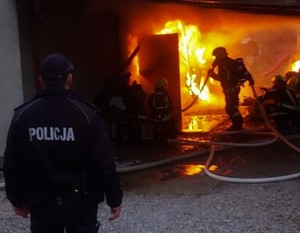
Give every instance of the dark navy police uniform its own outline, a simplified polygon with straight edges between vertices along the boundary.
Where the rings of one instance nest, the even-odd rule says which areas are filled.
[[[62,89],[56,90],[47,89],[35,97],[29,102],[15,109],[14,116],[9,129],[4,159],[4,171],[7,197],[14,206],[26,206],[30,208],[31,224],[31,232],[42,233],[63,233],[65,227],[68,233],[98,233],[99,224],[97,220],[98,203],[105,200],[110,207],[117,207],[121,205],[123,195],[108,141],[105,133],[102,119],[99,110],[69,90]]]

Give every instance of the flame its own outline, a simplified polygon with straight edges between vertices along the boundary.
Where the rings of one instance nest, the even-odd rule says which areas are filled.
[[[179,19],[177,20],[169,21],[152,33],[158,35],[173,34],[177,33],[178,37],[179,67],[180,75],[181,108],[185,110],[187,106],[188,109],[196,103],[192,110],[192,114],[186,112],[182,112],[182,121],[186,122],[183,118],[187,117],[189,122],[187,126],[184,122],[182,125],[182,129],[190,128],[190,131],[196,132],[203,128],[203,124],[198,123],[197,117],[190,118],[191,115],[200,115],[200,111],[206,111],[210,108],[215,109],[224,104],[224,100],[219,98],[219,96],[222,92],[218,82],[215,81],[207,76],[207,71],[211,68],[212,60],[213,60],[212,51],[217,45],[221,44],[225,46],[226,44],[222,36],[217,36],[213,33],[203,35],[197,25],[188,25]],[[136,56],[131,65],[131,70],[132,78],[140,80],[141,77],[139,71],[138,55]],[[136,36],[130,36],[128,50],[132,52],[138,43],[138,40]]]
[[[211,165],[208,170],[212,172],[212,171],[216,171],[218,167],[215,165]]]
[[[130,81],[136,81],[139,85],[140,81],[140,75],[139,64],[139,60],[138,56],[135,56],[132,61],[131,65],[130,66],[130,71],[132,75],[133,79],[133,80]],[[128,54],[130,54],[136,47],[138,43],[138,38],[137,36],[129,35],[127,39],[128,43]]]
[[[300,60],[296,61],[292,64],[292,71],[299,72],[300,70]]]
[[[204,170],[205,166],[203,165],[186,165],[184,171],[184,175],[188,175],[189,176],[193,175],[198,174],[202,171]]]
[[[203,36],[198,27],[194,25],[186,25],[180,20],[176,20],[172,21],[165,22],[164,28],[153,33],[159,35],[177,33],[179,38],[178,46],[179,52],[181,89],[183,93],[187,93],[191,96],[195,96],[203,101],[213,103],[217,98],[210,92],[209,85],[204,85],[207,78],[207,71],[210,67],[208,60],[212,59],[211,52],[214,45],[210,43],[201,42]],[[132,61],[131,69],[132,77],[140,77],[139,70],[138,55]],[[130,35],[128,39],[128,50],[132,52],[134,48],[138,43],[138,37]],[[214,80],[209,78],[208,83],[213,84]],[[216,44],[219,41],[213,40]]]
[[[188,164],[190,165],[185,165],[184,174],[185,175],[190,176],[195,175],[200,173],[205,169],[205,165],[199,164]],[[209,167],[209,171],[215,171],[217,170],[217,166],[216,165],[212,165]]]
[[[198,116],[191,116],[189,121],[188,128],[189,131],[195,131],[199,130],[199,121]]]
[[[179,42],[180,66],[180,70],[181,76],[183,76],[185,80],[184,83],[186,89],[189,94],[197,96],[202,100],[207,101],[211,100],[209,89],[207,86],[203,87],[204,82],[206,78],[207,64],[207,59],[205,59],[205,53],[208,48],[201,44],[201,39],[202,35],[199,29],[194,25],[186,25],[180,20],[175,20],[173,21],[168,21],[163,29],[155,33],[158,34],[178,33],[179,38]]]

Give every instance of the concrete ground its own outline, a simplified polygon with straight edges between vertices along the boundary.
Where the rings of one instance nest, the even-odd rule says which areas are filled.
[[[159,232],[188,233],[194,232],[221,233],[252,232],[257,233],[280,233],[285,232],[300,233],[300,210],[299,206],[300,178],[284,181],[255,184],[224,182],[211,177],[203,172],[203,167],[207,161],[211,147],[207,145],[197,145],[159,144],[149,139],[138,146],[125,144],[120,148],[113,147],[124,193],[124,199],[120,218],[113,222],[107,220],[110,211],[105,203],[100,204],[98,219],[102,222],[100,232],[125,233],[155,233]],[[300,172],[300,154],[280,140],[268,145],[249,147],[219,147],[210,164],[214,174],[234,178],[239,177],[244,179],[274,177]],[[6,198],[4,192],[0,192],[1,209],[0,214],[0,226],[1,232],[29,233],[29,221],[15,216]],[[212,139],[224,142],[236,142],[240,144],[248,141],[270,141],[271,137],[244,134],[234,135],[221,135],[222,129],[209,135],[199,134],[182,134],[178,139],[189,139],[201,141]],[[296,146],[300,146],[300,137],[291,138],[291,134],[297,136],[297,132],[290,132],[289,138]]]
[[[139,146],[125,145],[120,148],[114,148],[115,156],[123,187],[126,190],[139,190],[139,192],[169,193],[186,194],[203,194],[208,193],[223,182],[215,178],[208,176],[203,170],[211,150],[211,145],[177,145],[174,141],[170,144],[158,144],[153,141],[144,141]],[[300,173],[300,152],[296,150],[279,139],[275,142],[268,145],[264,145],[264,141],[269,142],[274,136],[245,134],[229,135],[222,135],[225,124],[209,134],[181,134],[178,139],[201,141],[214,140],[232,143],[257,142],[262,142],[262,146],[246,147],[230,147],[220,146],[214,156],[211,165],[216,168],[212,173],[224,177],[247,179],[262,179],[267,178],[271,180],[283,176]],[[289,132],[284,132],[285,136],[296,148],[300,146],[300,134],[298,135],[297,129]],[[253,126],[248,123],[245,127],[247,131],[257,129],[257,125]]]

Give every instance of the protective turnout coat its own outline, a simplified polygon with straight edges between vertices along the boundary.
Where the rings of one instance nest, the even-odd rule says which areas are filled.
[[[242,58],[233,59],[228,57],[225,57],[220,60],[215,60],[213,64],[213,68],[214,67],[218,66],[218,74],[216,75],[212,75],[213,78],[219,81],[220,81],[222,87],[225,92],[227,91],[231,91],[232,89],[236,89],[246,81],[250,81],[250,85],[254,85],[254,81],[251,74],[249,73],[244,64]]]

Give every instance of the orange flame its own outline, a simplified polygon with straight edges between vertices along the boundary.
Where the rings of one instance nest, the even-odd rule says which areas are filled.
[[[199,129],[199,121],[198,116],[191,116],[188,126],[188,130],[191,131],[198,131]]]
[[[204,55],[207,48],[200,44],[202,35],[198,28],[193,25],[185,25],[181,20],[177,20],[173,21],[168,21],[165,25],[164,29],[160,30],[156,34],[178,33],[179,38],[179,42],[180,66],[180,73],[184,80],[185,87],[190,95],[195,95],[199,98],[206,101],[210,100],[209,90],[207,86],[206,86],[201,90],[205,79],[205,75],[207,59],[205,59]]]
[[[296,61],[292,64],[292,71],[299,72],[300,70],[300,60]]]
[[[188,164],[190,165],[185,165],[184,174],[185,175],[190,176],[195,175],[200,173],[205,169],[205,165],[197,164],[199,165],[195,164]],[[211,171],[215,171],[217,170],[217,166],[215,165],[211,165],[208,170]]]
[[[188,113],[184,111],[182,114],[182,129],[183,129],[195,132],[199,131],[203,124],[199,124],[199,119],[196,117],[191,117],[191,115],[199,115],[200,111],[207,111],[207,109],[215,109],[222,106],[223,108],[224,100],[219,98],[219,97],[222,92],[219,84],[212,79],[207,77],[207,71],[211,66],[213,58],[212,53],[213,48],[220,44],[227,45],[223,38],[212,33],[206,35],[202,34],[196,25],[186,25],[182,20],[172,20],[174,21],[169,21],[161,28],[156,30],[154,34],[158,35],[169,34],[178,34],[179,67],[180,73],[180,92],[182,109],[186,109],[195,104],[196,108],[191,109],[192,111]],[[132,62],[132,78],[136,79],[136,78],[140,79],[138,59],[138,55]],[[138,41],[136,37],[131,37],[129,50],[133,51],[135,45],[136,47]],[[186,125],[185,118],[189,121]],[[218,87],[216,89],[216,82]],[[197,100],[202,100],[200,101],[194,102]]]
[[[130,67],[130,71],[132,75],[133,79],[133,80],[130,81],[136,81],[139,85],[140,81],[140,75],[139,64],[139,60],[138,56],[135,56],[132,61],[132,63]],[[138,38],[137,36],[129,35],[127,41],[128,39],[128,54],[129,54],[134,50],[138,43]]]
[[[217,98],[211,91],[210,93],[209,85],[204,85],[204,83],[207,77],[207,71],[210,67],[212,57],[211,54],[212,48],[215,47],[213,43],[218,43],[218,40],[209,40],[210,43],[204,42],[203,36],[198,27],[194,25],[186,25],[180,20],[175,20],[173,21],[169,21],[165,24],[163,29],[157,31],[155,34],[159,35],[166,34],[172,34],[177,33],[179,38],[178,46],[179,52],[181,92],[183,93],[187,93],[191,96],[196,96],[203,101],[210,103],[214,103]],[[138,56],[136,56],[132,62],[131,69],[132,77],[137,78],[140,76],[139,71]],[[128,40],[129,43],[128,50],[132,51],[138,43],[138,38],[135,36],[131,36]],[[214,79],[209,79],[208,84],[214,84]]]

